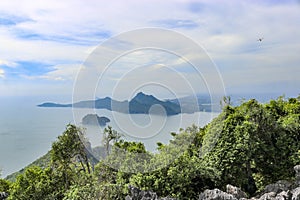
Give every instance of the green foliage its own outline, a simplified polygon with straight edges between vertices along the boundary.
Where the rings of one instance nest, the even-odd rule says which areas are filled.
[[[179,133],[171,133],[173,139],[167,144],[158,143],[158,153],[151,153],[147,151],[143,143],[120,140],[121,135],[111,127],[105,128],[103,144],[101,155],[106,153],[106,158],[102,160],[93,167],[94,162],[90,154],[91,150],[89,142],[85,139],[83,130],[73,125],[69,124],[64,132],[53,144],[50,153],[36,164],[41,166],[31,166],[25,169],[16,179],[13,183],[0,179],[0,190],[6,191],[10,194],[9,199],[54,199],[58,200],[101,199],[105,200],[124,199],[128,192],[128,185],[133,185],[145,190],[152,190],[160,196],[171,196],[180,199],[196,199],[204,189],[217,187],[223,190],[226,184],[231,184],[240,187],[251,194],[262,189],[265,185],[281,179],[293,179],[293,166],[300,163],[300,97],[286,100],[282,97],[263,105],[254,100],[244,102],[239,106],[233,107],[230,103],[230,98],[224,98],[224,105],[222,113],[206,126],[201,128],[194,125],[185,130],[181,129]]]
[[[300,149],[299,136],[300,131],[299,126],[299,102],[295,99],[287,101],[280,97],[277,101],[273,100],[268,104],[263,105],[254,100],[248,101],[237,107],[233,107],[229,106],[224,109],[225,117],[221,120],[222,124],[217,143],[213,149],[204,159],[212,166],[216,167],[221,173],[221,180],[219,183],[219,187],[225,186],[228,183],[241,187],[249,193],[254,193],[257,188],[262,189],[265,185],[280,179],[292,178],[293,174],[293,167],[297,162],[297,151]]]
[[[30,166],[25,169],[24,173],[19,175],[16,180],[12,185],[10,192],[10,199],[62,199],[72,193],[72,189],[74,190],[75,186],[82,186],[82,193],[84,193],[84,188],[87,187],[86,181],[82,180],[89,180],[85,177],[91,176],[90,164],[87,153],[87,148],[89,144],[84,137],[83,131],[74,125],[69,124],[63,134],[52,144],[52,148],[49,154],[50,158],[46,156],[41,159],[42,163],[46,160],[48,167],[44,168],[36,166]]]
[[[140,173],[132,176],[129,183],[145,190],[150,190],[155,191],[158,195],[163,196],[170,196],[175,197],[181,199],[196,199],[200,192],[207,188],[211,188],[215,185],[214,183],[217,179],[217,172],[212,169],[206,167],[200,160],[197,156],[191,156],[186,153],[177,159],[170,165],[164,168],[151,172],[144,174]]]
[[[58,141],[57,141],[52,144],[51,157],[53,166],[54,165],[61,166],[65,169],[70,168],[70,164],[74,164],[77,168],[77,163],[80,163],[81,168],[79,169],[90,173],[90,166],[88,161],[86,145],[89,145],[86,139],[82,130],[74,125],[69,124],[66,129],[64,133],[60,136],[58,137]]]
[[[69,189],[65,192],[63,200],[80,200],[85,199],[92,200],[96,200],[100,199],[101,193],[100,187],[98,187],[98,182],[92,175],[85,173],[83,173],[80,177],[80,178],[76,183],[76,184],[71,185]]]
[[[130,177],[135,173],[145,171],[145,167],[149,161],[151,157],[150,153],[146,151],[144,144],[139,142],[129,142],[121,140],[121,141],[115,143],[112,149],[111,153],[104,161],[99,163],[96,167],[96,169],[99,173],[99,164],[101,167],[100,178],[106,182],[105,186],[107,193],[106,198],[116,195],[118,196],[118,198],[124,199],[128,191],[128,187]],[[113,181],[108,182],[105,180],[112,180]],[[118,193],[109,193],[113,191]]]
[[[61,199],[62,193],[61,194],[60,180],[55,176],[50,168],[43,170],[39,167],[33,167],[26,168],[25,173],[18,176],[16,182],[13,183],[10,192],[9,199],[14,200],[20,200],[27,199],[38,200],[43,199],[47,200],[56,199]]]
[[[3,179],[0,179],[0,192],[9,192],[11,184],[11,182],[7,180]]]
[[[122,185],[117,181],[121,179],[120,177],[122,177],[122,173],[121,172],[119,173],[117,169],[113,168],[103,161],[100,161],[95,167],[94,176],[97,180],[98,185],[98,189],[101,191],[100,194],[99,199],[108,200],[121,199],[125,199],[126,193],[127,193],[126,186]]]
[[[74,177],[81,171],[91,174],[90,163],[87,156],[87,151],[86,146],[88,143],[85,138],[83,131],[79,128],[73,125],[69,124],[66,129],[64,133],[60,136],[59,136],[57,141],[52,144],[51,155],[52,166],[58,170],[60,176],[61,176],[65,186],[65,190],[68,190],[72,183],[74,183]]]
[[[119,148],[120,149],[124,150],[128,152],[137,153],[146,153],[146,149],[143,143],[139,142],[133,142],[121,141],[116,143],[115,142],[115,147]]]
[[[145,190],[151,190],[155,192],[160,196],[170,196],[182,199],[195,199],[201,191],[207,188],[213,187],[218,178],[218,173],[212,168],[207,167],[205,163],[200,158],[197,149],[198,139],[202,141],[203,134],[203,130],[196,126],[192,126],[178,134],[173,134],[174,138],[169,145],[164,145],[164,147],[159,149],[160,150],[159,154],[152,156],[147,165],[149,172],[145,173],[141,173],[131,176],[130,180],[130,184]]]
[[[223,108],[227,106],[230,106],[232,104],[231,99],[231,97],[229,96],[223,96],[222,100],[220,102],[220,106]]]
[[[103,136],[103,144],[106,150],[106,155],[109,155],[110,145],[111,142],[118,142],[121,137],[121,134],[119,133],[115,130],[113,130],[111,126],[108,126],[108,127],[104,129]]]

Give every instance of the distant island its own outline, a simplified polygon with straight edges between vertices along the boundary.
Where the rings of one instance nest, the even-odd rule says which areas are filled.
[[[106,117],[100,117],[96,114],[89,114],[85,116],[84,116],[82,120],[82,124],[85,125],[95,125],[106,126],[106,124],[110,122],[110,119]]]
[[[150,110],[151,106],[157,105],[163,107],[165,111],[168,116],[175,115],[182,113],[192,113],[202,111],[211,112],[211,104],[209,96],[197,96],[197,101],[192,97],[185,97],[180,99],[160,100],[152,95],[148,95],[143,93],[144,92],[139,92],[135,97],[130,100],[120,101],[115,100],[109,97],[102,98],[95,100],[90,100],[82,101],[71,104],[63,104],[48,102],[37,105],[40,107],[68,107],[81,108],[104,109],[123,113],[136,114],[150,114],[148,113],[161,115],[162,113],[156,109]]]
[[[149,114],[150,108],[154,105],[158,105],[162,106],[165,110],[167,115],[176,115],[181,113],[181,108],[179,104],[168,101],[162,101],[158,99],[151,95],[147,95],[141,92],[129,101],[120,101],[114,100],[109,97],[102,98],[102,99],[82,101],[72,104],[67,104],[49,103],[49,102],[38,105],[40,107],[69,107],[82,108],[86,108],[105,109],[118,112],[133,114]],[[151,114],[156,114],[154,109],[154,113]]]

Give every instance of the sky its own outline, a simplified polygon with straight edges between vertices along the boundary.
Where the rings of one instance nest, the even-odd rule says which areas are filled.
[[[13,96],[36,95],[50,96],[55,95],[72,95],[74,91],[85,91],[87,87],[92,87],[90,96],[111,96],[118,92],[120,98],[126,98],[141,90],[163,93],[167,96],[188,95],[188,91],[194,93],[205,93],[213,91],[216,84],[228,94],[272,93],[296,96],[300,93],[300,55],[300,1],[258,0],[231,1],[211,0],[167,0],[163,1],[153,0],[106,1],[98,0],[45,0],[35,1],[1,0],[0,5],[0,96]],[[131,45],[141,39],[145,40],[158,39],[152,46],[163,44],[166,51],[159,49],[137,49],[138,45]],[[148,28],[162,29],[188,38],[188,40],[156,35],[150,29],[142,34],[134,31]],[[109,66],[98,66],[104,63],[101,59],[109,58],[109,52],[117,50],[114,55],[120,55],[117,59],[112,60]],[[191,49],[188,41],[192,41],[202,49],[199,55]],[[189,61],[208,67],[208,74],[203,66],[198,74]],[[182,55],[177,55],[177,50],[188,49]],[[132,51],[122,55],[122,48]],[[86,68],[90,69],[88,74],[83,75]],[[77,90],[79,83],[85,86]],[[133,33],[127,37],[125,33]],[[90,76],[94,76],[93,82]]]

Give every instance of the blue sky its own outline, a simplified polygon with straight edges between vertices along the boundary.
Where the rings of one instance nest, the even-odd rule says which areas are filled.
[[[281,1],[277,0],[255,1],[223,1],[187,0],[145,1],[135,0],[125,1],[73,0],[60,1],[56,0],[30,1],[3,0],[0,5],[0,96],[43,95],[72,95],[74,82],[82,64],[98,45],[112,37],[131,30],[148,27],[155,27],[173,30],[190,38],[200,45],[213,61],[219,70],[227,93],[271,93],[293,95],[298,95],[300,86],[300,36],[300,1]],[[146,56],[138,54],[135,58],[134,54],[120,60],[115,65],[114,70],[110,72],[111,80],[107,81],[105,87],[113,88],[124,74],[131,70],[134,63],[138,67],[152,66],[158,72],[153,74],[153,81],[177,78],[162,70],[161,66],[175,64],[165,58],[174,59],[172,56],[158,55],[154,53]],[[191,80],[193,76],[188,66],[181,65],[179,72]],[[123,87],[130,87],[130,81],[122,81]],[[134,75],[143,78],[144,74],[140,72]],[[127,42],[115,44],[121,47]],[[262,37],[264,38],[262,42],[256,40]],[[199,93],[206,91],[199,88]]]

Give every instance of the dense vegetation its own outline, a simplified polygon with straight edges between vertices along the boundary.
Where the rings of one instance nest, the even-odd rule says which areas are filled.
[[[84,137],[84,132],[79,128],[73,125],[68,125],[64,133],[53,143],[48,164],[44,167],[30,166],[12,182],[0,179],[0,190],[10,193],[9,199],[30,199],[34,200],[45,199],[68,199],[72,200],[87,199],[124,199],[128,192],[128,185],[132,185],[142,189],[155,191],[159,196],[169,196],[181,199],[195,199],[203,189],[217,187],[221,189],[227,184],[231,184],[240,187],[248,193],[252,194],[260,190],[266,185],[281,179],[293,179],[293,166],[300,163],[300,97],[287,99],[281,97],[276,100],[272,100],[266,104],[261,104],[254,100],[250,100],[236,107],[229,105],[224,106],[222,113],[210,123],[202,128],[193,126],[176,134],[172,132],[173,138],[168,145],[158,143],[158,153],[154,154],[147,151],[142,143],[136,142],[129,142],[122,140],[121,135],[109,127],[105,131],[104,144],[107,158],[97,163],[89,151],[89,144]]]

